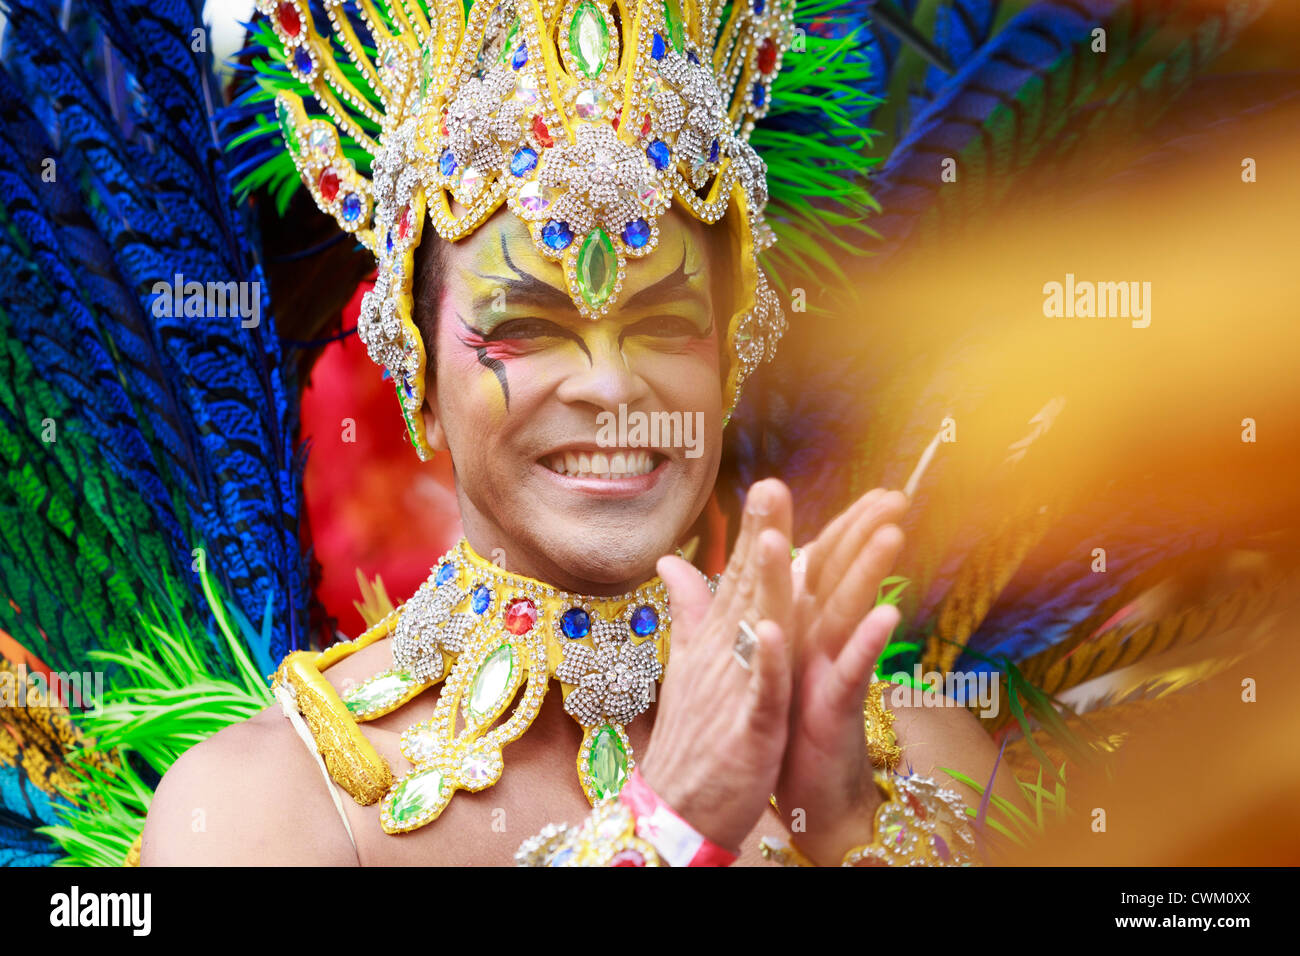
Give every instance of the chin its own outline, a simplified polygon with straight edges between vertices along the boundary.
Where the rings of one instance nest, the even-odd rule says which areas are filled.
[[[636,585],[654,576],[655,564],[660,557],[674,551],[677,535],[674,530],[685,520],[679,515],[652,515],[645,519],[629,520],[627,515],[597,513],[578,517],[555,515],[540,519],[534,527],[538,551],[569,577],[609,586]]]

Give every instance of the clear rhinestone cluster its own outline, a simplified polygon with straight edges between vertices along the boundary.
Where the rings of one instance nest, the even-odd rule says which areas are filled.
[[[415,769],[394,783],[381,803],[381,822],[387,832],[406,832],[434,820],[458,790],[481,790],[497,782],[503,769],[502,749],[526,730],[540,711],[552,675],[564,684],[566,710],[584,725],[584,741],[578,756],[579,780],[591,800],[621,781],[635,765],[623,726],[650,707],[653,682],[661,680],[667,656],[671,620],[664,585],[657,579],[627,594],[609,598],[575,595],[509,572],[481,559],[463,540],[434,567],[430,577],[398,612],[393,629],[394,667],[370,680],[387,679],[393,693],[383,700],[371,692],[367,714],[386,714],[442,678],[442,689],[432,717],[408,728],[400,738],[401,751]],[[392,679],[396,672],[413,674],[409,682]]]

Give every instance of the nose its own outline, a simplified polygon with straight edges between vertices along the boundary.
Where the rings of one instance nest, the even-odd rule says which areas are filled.
[[[617,411],[619,404],[631,406],[649,394],[649,384],[629,365],[615,331],[602,331],[602,333],[584,336],[589,352],[590,361],[575,369],[563,380],[556,392],[558,398],[567,403],[586,403],[604,410]]]

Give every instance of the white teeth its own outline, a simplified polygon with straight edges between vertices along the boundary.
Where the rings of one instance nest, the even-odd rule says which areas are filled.
[[[616,453],[609,457],[602,453],[570,452],[556,453],[550,457],[548,467],[559,474],[577,477],[596,477],[610,479],[647,474],[654,470],[655,462],[652,455],[644,450],[625,453]]]

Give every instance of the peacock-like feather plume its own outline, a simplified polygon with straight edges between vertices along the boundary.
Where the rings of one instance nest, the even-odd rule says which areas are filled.
[[[238,203],[213,120],[221,101],[196,4],[177,2],[54,3],[6,3],[0,84],[0,560],[0,627],[10,643],[51,671],[100,670],[112,687],[170,654],[165,632],[148,621],[157,608],[168,608],[168,631],[195,634],[186,665],[219,681],[240,678],[240,659],[223,640],[219,606],[207,596],[220,591],[234,618],[267,621],[263,642],[245,646],[264,674],[281,655],[306,643],[307,573],[299,535],[302,456],[297,449],[297,385],[293,366],[281,353],[247,212]],[[13,776],[35,752],[61,765],[72,739],[39,739],[10,724],[28,758],[6,760],[5,810],[41,791],[5,845],[34,862],[56,852],[30,825],[55,823],[48,804],[75,800],[65,775],[57,783]],[[86,773],[138,773],[112,746]],[[166,761],[140,744],[145,787],[151,787]],[[198,687],[193,705],[201,709],[216,699]]]

